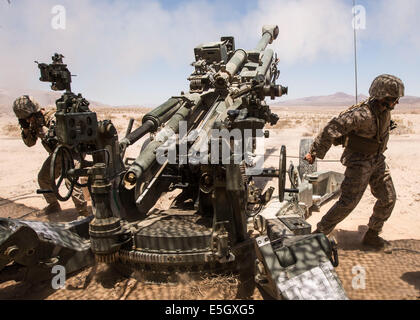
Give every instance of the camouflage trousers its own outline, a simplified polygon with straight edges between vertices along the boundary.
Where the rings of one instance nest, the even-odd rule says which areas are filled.
[[[370,160],[356,161],[352,161],[346,164],[345,178],[341,186],[341,195],[339,199],[317,225],[318,231],[328,234],[332,232],[336,225],[346,218],[350,214],[360,201],[368,185],[369,185],[373,195],[377,200],[368,224],[369,228],[381,233],[384,223],[389,219],[396,202],[396,194],[395,190],[388,166],[385,162],[385,157],[381,155]]]
[[[50,166],[52,155],[50,155],[44,162],[38,175],[38,183],[41,189],[45,189],[46,190],[51,189]],[[87,203],[84,197],[82,189],[80,187],[74,186],[72,194],[72,199],[75,205],[75,209],[79,212],[87,209]],[[47,203],[50,204],[58,201],[56,197],[53,193],[46,193],[48,194],[43,194]],[[61,162],[58,158],[56,162],[57,163],[56,172],[56,178],[58,178],[59,173],[61,169]],[[68,189],[70,188],[70,181],[67,179],[65,179],[65,184]],[[80,162],[75,159],[75,168],[80,167]]]

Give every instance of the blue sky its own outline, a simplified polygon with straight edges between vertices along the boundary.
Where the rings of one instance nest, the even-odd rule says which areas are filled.
[[[0,75],[0,88],[48,89],[48,84],[38,82],[38,70],[33,61],[49,62],[51,55],[57,51],[63,53],[71,71],[79,76],[74,78],[73,89],[91,99],[114,105],[143,104],[155,105],[188,88],[187,77],[192,72],[193,48],[200,43],[218,40],[220,36],[234,35],[237,47],[251,50],[260,37],[262,24],[278,24],[281,32],[273,47],[279,53],[281,74],[279,82],[289,87],[288,99],[339,92],[354,93],[353,39],[352,18],[352,0],[290,0],[230,1],[184,0],[180,1],[160,0],[149,1],[49,0],[38,2],[28,0],[12,1],[11,6],[5,0],[0,2],[0,59],[3,63]],[[417,16],[420,11],[420,0],[378,0],[374,1],[358,0],[356,4],[363,5],[366,10],[366,29],[358,31],[359,93],[366,94],[373,78],[382,72],[399,75],[406,84],[407,94],[420,96],[420,80],[418,76],[420,64],[420,22]],[[51,8],[60,3],[66,10],[66,30],[54,30],[51,26],[52,17]]]

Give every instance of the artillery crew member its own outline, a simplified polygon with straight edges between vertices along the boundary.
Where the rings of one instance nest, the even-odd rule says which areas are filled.
[[[311,164],[318,158],[323,159],[333,143],[335,145],[342,144],[345,149],[341,158],[342,165],[346,166],[345,177],[341,187],[341,195],[339,199],[318,224],[316,232],[321,232],[327,235],[332,232],[336,225],[346,218],[359,203],[368,185],[370,185],[372,194],[377,200],[368,224],[369,229],[364,236],[362,244],[380,249],[388,243],[379,236],[384,224],[389,219],[396,202],[396,194],[391,176],[383,154],[387,148],[391,123],[391,112],[399,102],[399,98],[404,96],[404,83],[398,78],[391,75],[380,75],[373,82],[369,91],[369,99],[351,107],[330,121],[320,133],[312,144],[310,151],[304,158]]]
[[[30,96],[25,95],[16,99],[13,104],[13,109],[18,119],[22,130],[21,135],[24,142],[29,148],[36,144],[38,138],[40,138],[43,145],[49,154],[48,158],[44,162],[38,175],[38,183],[41,189],[47,190],[51,189],[50,166],[52,155],[56,146],[56,141],[55,136],[51,136],[50,127],[54,118],[56,110],[54,108],[47,111],[43,108]],[[87,204],[84,198],[81,188],[75,186],[72,195],[72,199],[80,216],[88,216]],[[52,193],[47,193],[43,195],[48,205],[42,210],[41,214],[50,214],[62,210],[56,196]],[[70,182],[65,178],[66,185],[69,189]],[[56,168],[56,173],[60,173],[60,168]],[[75,167],[80,165],[77,160]],[[58,166],[62,161],[57,161]]]

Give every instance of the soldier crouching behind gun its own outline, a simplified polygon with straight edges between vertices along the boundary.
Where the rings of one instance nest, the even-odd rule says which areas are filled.
[[[49,154],[48,158],[44,162],[38,176],[38,182],[40,189],[51,190],[50,167],[51,158],[57,143],[55,137],[50,134],[49,130],[55,115],[55,109],[51,109],[47,111],[43,108],[31,97],[25,95],[16,99],[13,104],[13,110],[18,119],[22,130],[21,135],[24,142],[28,147],[34,146],[39,137],[43,145]],[[87,203],[83,195],[81,188],[75,186],[73,191],[72,198],[79,216],[88,216]],[[43,194],[48,205],[38,214],[41,215],[62,211],[56,196],[52,193]],[[66,185],[68,189],[71,183],[65,178]],[[80,162],[76,160],[75,168],[80,166]],[[60,172],[61,168],[56,168],[56,175]],[[57,165],[61,165],[61,161],[57,161]]]
[[[341,158],[342,165],[346,166],[345,177],[341,187],[341,196],[331,209],[326,213],[318,224],[317,229],[314,233],[321,232],[327,235],[332,232],[336,225],[346,218],[358,204],[369,184],[373,195],[377,200],[368,225],[369,229],[364,236],[362,244],[382,250],[389,243],[379,236],[384,224],[389,219],[396,202],[396,194],[391,176],[383,154],[386,149],[390,131],[394,125],[391,119],[391,112],[399,102],[399,98],[404,96],[404,83],[398,78],[391,75],[381,75],[374,80],[369,90],[370,98],[350,108],[331,120],[316,138],[305,158],[311,164],[318,158],[323,159],[333,143],[335,145],[342,144],[345,149]]]

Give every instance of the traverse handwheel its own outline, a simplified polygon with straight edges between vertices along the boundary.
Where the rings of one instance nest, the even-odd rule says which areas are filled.
[[[74,169],[74,161],[71,152],[67,147],[61,145],[57,147],[52,155],[50,166],[50,174],[51,188],[58,200],[63,201],[67,201],[71,196],[75,183],[76,179],[68,176],[68,172],[70,169]],[[62,183],[67,178],[69,182],[68,191],[63,197],[60,193],[60,188]]]

